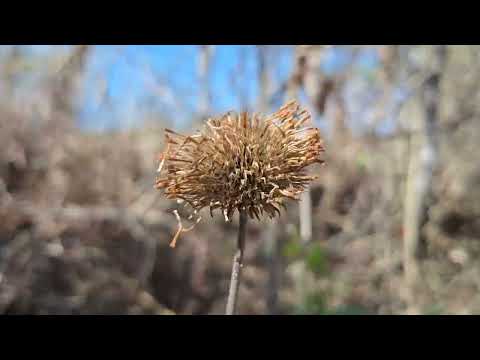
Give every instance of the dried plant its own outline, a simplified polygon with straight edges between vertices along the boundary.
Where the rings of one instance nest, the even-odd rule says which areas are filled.
[[[198,214],[201,209],[208,207],[212,216],[214,210],[221,210],[226,221],[230,221],[237,209],[240,214],[239,252],[235,258],[232,282],[236,263],[241,265],[243,249],[245,225],[247,217],[259,219],[265,214],[272,218],[280,214],[280,208],[285,207],[284,200],[288,198],[298,200],[300,194],[310,182],[317,177],[306,174],[305,168],[315,163],[324,164],[321,156],[324,151],[323,142],[318,129],[307,125],[311,120],[310,114],[293,101],[280,108],[278,112],[266,117],[256,114],[251,115],[245,112],[240,114],[230,112],[218,118],[209,119],[203,130],[194,135],[184,136],[166,128],[166,150],[162,153],[158,170],[160,174],[156,182],[156,188],[163,189],[167,198],[178,200],[192,207],[193,213],[190,218],[197,214],[197,222],[201,220]],[[173,248],[180,234],[193,228],[184,228],[176,212],[179,228],[171,243]]]

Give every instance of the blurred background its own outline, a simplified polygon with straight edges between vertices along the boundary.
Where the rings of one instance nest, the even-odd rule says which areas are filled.
[[[172,211],[179,207],[153,188],[165,127],[189,133],[200,127],[204,119],[233,109],[271,113],[293,98],[309,110],[325,138],[327,166],[310,169],[319,176],[299,202],[288,202],[286,213],[274,221],[249,222],[244,267],[237,312],[241,314],[480,314],[480,166],[475,148],[480,140],[480,46],[359,45],[235,46],[74,46],[0,46],[0,314],[224,314],[238,220],[226,224],[220,214],[212,219],[206,214],[195,230],[182,235],[175,249],[167,247],[178,226]]]

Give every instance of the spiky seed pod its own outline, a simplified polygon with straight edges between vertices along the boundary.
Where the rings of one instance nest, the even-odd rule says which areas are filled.
[[[310,114],[294,101],[287,104],[271,116],[263,117],[257,114],[250,115],[246,113],[237,114],[230,112],[218,118],[208,119],[203,131],[191,136],[184,136],[166,128],[166,149],[161,156],[159,170],[160,174],[156,181],[156,188],[164,190],[167,198],[183,200],[193,208],[196,214],[202,208],[209,207],[211,215],[216,208],[223,212],[226,222],[230,220],[236,210],[246,212],[250,218],[259,218],[265,213],[271,218],[280,213],[285,198],[296,199],[309,183],[317,177],[306,175],[305,168],[314,163],[323,163],[321,156],[324,151],[323,143],[319,130],[313,127],[306,126],[311,120]]]

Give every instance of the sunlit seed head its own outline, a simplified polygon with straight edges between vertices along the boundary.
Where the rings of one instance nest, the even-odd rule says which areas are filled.
[[[163,189],[167,198],[181,200],[191,206],[197,212],[204,208],[209,208],[211,214],[216,210],[220,210],[227,221],[231,219],[235,211],[245,211],[249,217],[258,219],[265,214],[271,218],[278,215],[285,199],[298,199],[299,195],[314,178],[306,173],[306,167],[315,163],[322,164],[323,143],[319,129],[309,126],[311,121],[310,114],[294,101],[282,107],[278,112],[266,117],[255,114],[242,113],[238,114],[230,112],[218,118],[209,119],[202,130],[194,135],[186,136],[167,129],[165,133],[166,139],[166,148],[160,158],[156,188]]]

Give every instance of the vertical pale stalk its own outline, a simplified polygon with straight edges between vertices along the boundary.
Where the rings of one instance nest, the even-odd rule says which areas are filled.
[[[198,66],[198,75],[202,91],[200,92],[198,110],[201,117],[206,117],[210,109],[211,102],[210,83],[210,71],[212,58],[214,51],[214,46],[208,45],[201,45],[199,50],[200,50]]]
[[[304,192],[300,196],[300,200],[299,204],[300,212],[300,233],[301,239],[303,244],[307,244],[311,241],[312,237],[312,210],[311,195],[311,191],[310,187],[307,187]]]
[[[305,82],[306,80],[310,80],[310,76],[306,76],[306,64],[311,56],[311,46],[296,46],[294,50],[295,63],[290,82],[289,82],[287,90],[287,97],[291,99],[297,98],[300,86],[300,84]],[[304,244],[308,243],[311,239],[312,235],[312,227],[311,200],[310,187],[307,187],[300,197],[299,208],[299,216],[301,239]],[[303,78],[303,81],[299,81],[298,78]]]
[[[75,111],[75,102],[79,89],[79,81],[84,79],[86,68],[88,58],[92,51],[92,45],[74,45],[68,58],[53,81],[53,86],[52,107],[54,111],[58,111],[69,119],[73,118],[73,115]]]
[[[412,137],[409,159],[409,167],[407,175],[407,183],[405,196],[404,219],[403,259],[405,282],[407,293],[407,300],[410,309],[414,309],[416,304],[415,293],[419,275],[419,267],[417,255],[420,248],[420,232],[427,205],[426,200],[432,190],[431,185],[436,165],[439,161],[438,136],[437,126],[441,92],[440,83],[447,56],[447,49],[444,44],[434,47],[433,58],[435,66],[422,86],[420,95],[424,113],[422,125],[418,134]]]
[[[308,60],[309,50],[312,48],[309,46],[295,46],[294,51],[295,63],[290,82],[289,82],[286,95],[288,99],[297,99],[300,88],[300,84],[304,83],[306,75],[305,65]],[[300,196],[299,207],[299,220],[300,234],[302,245],[304,246],[309,243],[312,237],[312,219],[311,196],[310,187],[308,186]],[[306,297],[307,292],[306,279],[307,275],[306,266],[303,262],[300,266],[296,283],[297,295],[300,299],[302,303]],[[302,82],[298,80],[302,78]]]
[[[238,292],[241,278],[241,271],[243,264],[243,260],[245,244],[245,237],[247,220],[247,216],[245,211],[240,211],[239,218],[239,227],[237,243],[237,249],[233,261],[232,271],[229,291],[226,309],[226,315],[234,315],[238,296]]]

